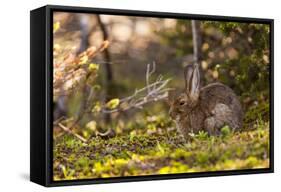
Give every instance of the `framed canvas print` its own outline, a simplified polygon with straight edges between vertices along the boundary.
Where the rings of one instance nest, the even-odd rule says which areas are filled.
[[[180,178],[216,176],[273,172],[273,20],[265,19],[186,14],[74,7],[48,5],[31,11],[31,112],[30,177],[31,181],[46,186],[52,186]]]

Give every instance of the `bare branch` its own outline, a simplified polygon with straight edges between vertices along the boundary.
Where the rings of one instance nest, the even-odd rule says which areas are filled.
[[[148,88],[147,92],[149,93],[150,91],[150,87],[149,86],[150,82],[150,78],[155,71],[156,69],[156,65],[154,61],[152,64],[152,69],[150,68],[150,64],[147,65],[146,76],[146,86],[148,86]]]
[[[111,109],[103,108],[101,111],[104,113],[113,113],[115,112],[126,111],[132,108],[136,108],[141,109],[145,104],[158,101],[167,98],[168,94],[168,91],[172,89],[166,88],[168,83],[170,82],[170,79],[163,79],[163,75],[159,75],[154,82],[150,83],[150,79],[154,72],[155,72],[156,66],[154,61],[152,67],[152,69],[150,64],[147,65],[146,74],[146,86],[140,89],[135,90],[135,92],[130,96],[124,98],[120,100],[120,102],[119,107],[115,109]]]

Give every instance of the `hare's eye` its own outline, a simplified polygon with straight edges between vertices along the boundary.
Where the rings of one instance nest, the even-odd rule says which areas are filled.
[[[179,103],[181,106],[185,104],[185,102],[184,101],[180,101],[180,103]]]

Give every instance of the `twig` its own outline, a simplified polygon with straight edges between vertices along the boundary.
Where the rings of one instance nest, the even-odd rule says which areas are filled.
[[[75,133],[71,130],[60,123],[58,123],[58,126],[63,129],[63,130],[69,134],[73,135],[74,136],[80,140],[85,143],[87,142],[87,140],[81,136]]]
[[[149,83],[150,85],[149,80],[150,78],[155,71],[156,70],[156,66],[155,62],[153,62],[152,67],[152,69],[150,69],[150,64],[147,65],[146,76],[146,86],[148,86],[148,89],[147,90],[149,94],[150,90]]]

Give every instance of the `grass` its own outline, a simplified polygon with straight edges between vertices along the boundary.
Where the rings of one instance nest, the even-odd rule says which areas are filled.
[[[66,180],[96,178],[117,177],[124,176],[149,175],[175,173],[200,172],[209,171],[246,169],[265,168],[269,167],[269,122],[260,120],[255,123],[252,127],[241,132],[231,133],[226,127],[221,136],[209,136],[203,132],[196,135],[192,135],[191,141],[185,142],[174,130],[166,132],[147,134],[124,134],[108,139],[104,139],[97,137],[93,138],[86,144],[68,135],[59,138],[54,141],[54,160],[53,162],[54,180]]]

